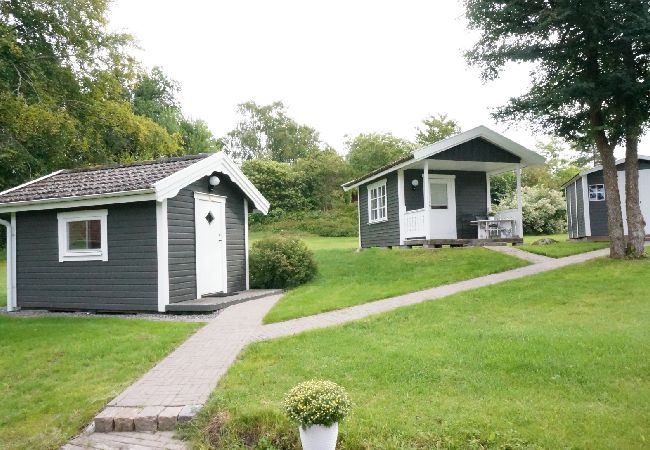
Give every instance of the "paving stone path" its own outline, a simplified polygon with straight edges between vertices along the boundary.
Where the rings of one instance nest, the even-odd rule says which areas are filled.
[[[244,346],[252,342],[300,333],[308,330],[338,325],[398,308],[444,297],[461,292],[528,276],[607,255],[609,250],[604,249],[558,259],[544,258],[528,266],[425,290],[316,315],[262,326],[262,319],[281,296],[277,295],[250,301],[229,307],[186,341],[167,357],[112,401],[107,408],[98,415],[95,424],[98,431],[118,430],[122,432],[84,434],[74,439],[64,448],[70,450],[83,448],[120,449],[179,449],[186,448],[184,443],[161,431],[173,430],[178,421],[190,420],[196,410],[202,406]],[[512,254],[530,260],[530,254],[518,249]]]
[[[505,254],[523,259],[530,262],[534,264],[546,262],[554,260],[554,259],[543,255],[539,255],[534,253],[522,250],[514,246],[486,246],[485,248]]]

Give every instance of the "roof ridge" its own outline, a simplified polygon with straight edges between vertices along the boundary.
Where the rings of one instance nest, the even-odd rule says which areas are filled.
[[[90,167],[65,169],[60,171],[59,174],[76,173],[107,170],[132,167],[152,165],[155,164],[161,164],[198,159],[203,159],[211,155],[211,153],[198,153],[200,154],[195,154],[172,157],[168,157],[151,160],[137,161],[126,163],[120,163],[100,165]]]

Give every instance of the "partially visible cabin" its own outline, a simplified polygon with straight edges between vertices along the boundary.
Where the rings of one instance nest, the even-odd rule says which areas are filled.
[[[581,172],[563,186],[567,204],[567,225],[569,237],[573,239],[607,239],[609,233],[606,200],[605,185],[602,165]],[[650,156],[640,156],[638,161],[639,175],[639,194],[642,213],[646,221],[646,234],[650,236]],[[627,226],[625,204],[625,159],[616,160],[619,189],[620,194],[625,235],[627,233]]]

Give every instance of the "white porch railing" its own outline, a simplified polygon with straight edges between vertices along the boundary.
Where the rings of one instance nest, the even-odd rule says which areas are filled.
[[[420,210],[406,211],[404,215],[404,238],[406,239],[418,237],[424,237],[428,234],[426,230],[427,226],[426,213],[425,209],[418,209]]]

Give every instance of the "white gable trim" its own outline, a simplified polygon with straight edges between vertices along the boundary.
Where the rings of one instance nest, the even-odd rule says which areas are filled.
[[[61,172],[62,172],[62,170],[58,170],[58,171],[53,172],[42,177],[35,179],[14,187],[1,192],[0,191],[0,195],[3,195],[24,187],[40,181],[55,175]]]
[[[528,149],[504,136],[491,130],[484,126],[480,126],[419,149],[413,152],[413,158],[400,164],[389,168],[372,176],[350,185],[344,185],[343,189],[347,191],[381,177],[394,171],[407,167],[415,162],[423,160],[474,139],[482,138],[522,159],[521,167],[544,164],[545,158],[537,153]]]
[[[161,180],[154,184],[156,195],[158,201],[176,196],[181,189],[205,176],[218,172],[226,174],[244,193],[254,204],[256,208],[267,215],[270,204],[237,166],[224,152],[219,152],[201,160]]]

